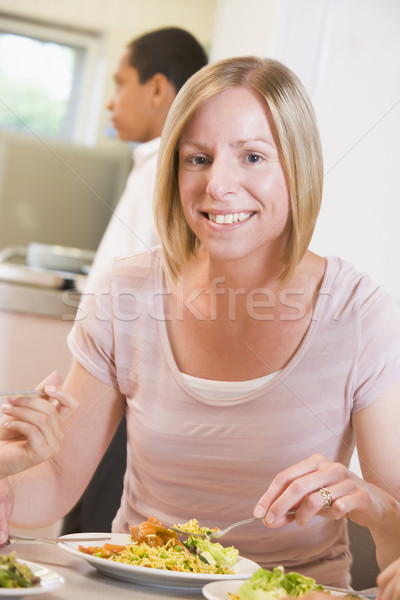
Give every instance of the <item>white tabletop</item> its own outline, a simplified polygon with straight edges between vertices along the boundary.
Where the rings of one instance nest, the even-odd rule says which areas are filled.
[[[0,552],[5,554],[15,549],[18,558],[37,563],[42,565],[64,577],[65,584],[53,592],[32,596],[36,598],[46,600],[98,600],[116,598],[120,600],[128,599],[145,600],[162,600],[173,598],[180,600],[198,600],[203,598],[201,591],[190,592],[171,590],[139,585],[114,579],[101,574],[84,560],[72,556],[54,545],[39,543],[29,543],[20,542],[0,548]]]

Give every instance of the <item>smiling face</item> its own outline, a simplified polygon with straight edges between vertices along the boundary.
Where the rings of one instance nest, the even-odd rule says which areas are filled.
[[[256,254],[264,260],[270,256],[281,261],[286,244],[286,227],[289,210],[289,196],[278,150],[273,137],[268,108],[263,98],[256,91],[243,87],[232,87],[206,100],[196,111],[182,132],[179,148],[179,188],[183,211],[188,224],[213,260],[237,259]]]

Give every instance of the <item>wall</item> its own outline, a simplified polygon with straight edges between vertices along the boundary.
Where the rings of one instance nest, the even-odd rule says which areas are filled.
[[[102,34],[101,59],[99,66],[99,92],[103,95],[102,103],[103,107],[113,90],[113,74],[120,56],[126,44],[133,38],[149,30],[166,26],[178,26],[189,30],[208,49],[211,44],[217,0],[154,0],[74,0],[0,0],[0,13],[43,22]],[[108,122],[108,112],[105,108],[101,111],[98,127],[98,144],[114,144],[103,135]]]
[[[216,60],[231,56],[251,54],[266,56],[269,50],[273,33],[273,24],[275,20],[278,0],[253,0],[247,4],[240,0],[219,0],[215,17],[215,26],[210,58]]]

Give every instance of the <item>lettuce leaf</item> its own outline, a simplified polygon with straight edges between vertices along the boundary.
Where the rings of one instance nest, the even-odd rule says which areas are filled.
[[[232,546],[228,547],[223,547],[219,542],[212,542],[208,540],[194,537],[189,537],[185,544],[187,547],[192,546],[196,546],[197,552],[202,556],[204,552],[207,562],[210,562],[209,555],[210,555],[217,565],[225,565],[229,566],[236,563],[239,553],[237,549]]]
[[[297,597],[302,596],[313,590],[324,590],[323,586],[317,585],[313,578],[304,576],[296,572],[290,572],[285,574],[283,566],[279,566],[270,571],[262,568],[256,571],[252,576],[249,581],[243,583],[240,588],[239,593],[240,600],[277,600],[289,596]]]

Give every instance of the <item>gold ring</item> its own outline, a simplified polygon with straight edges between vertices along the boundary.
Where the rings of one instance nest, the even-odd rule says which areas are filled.
[[[332,506],[333,502],[333,498],[331,492],[326,488],[321,488],[318,490],[322,497],[323,497],[324,503],[324,508],[329,508]]]

